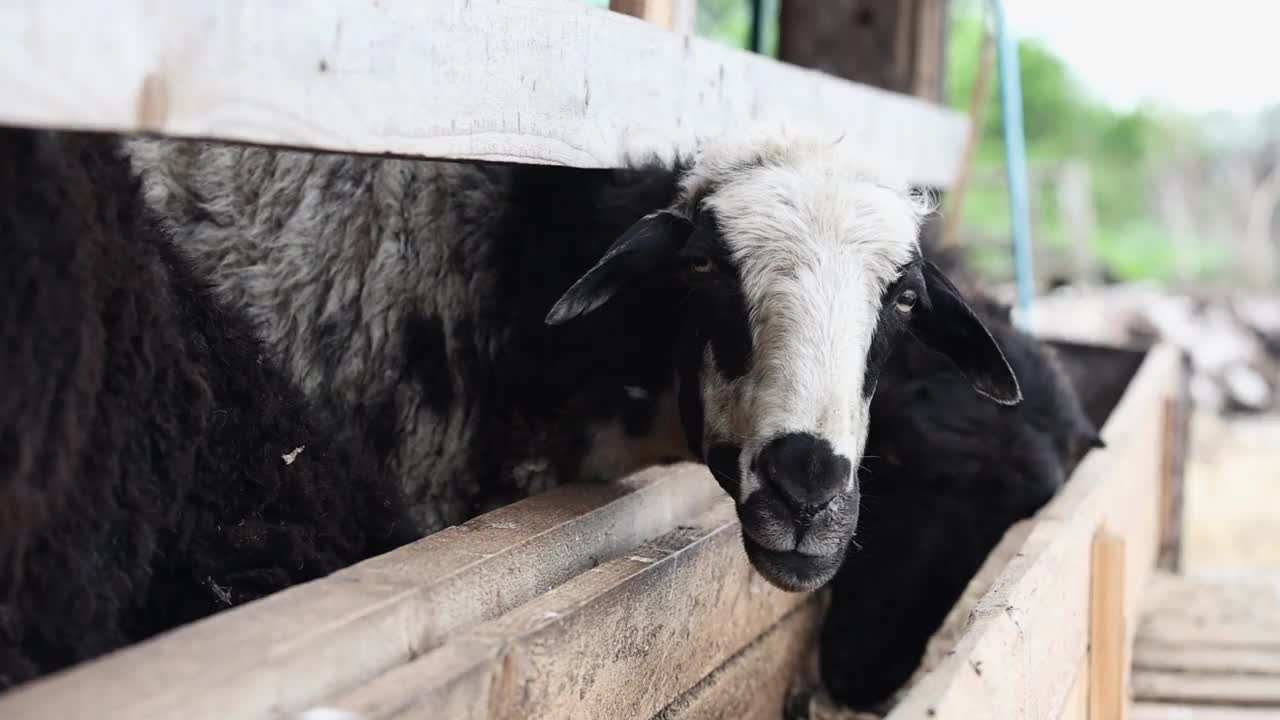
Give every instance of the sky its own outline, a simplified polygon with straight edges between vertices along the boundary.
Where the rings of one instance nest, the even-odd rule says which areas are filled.
[[[1280,0],[1058,0],[1004,0],[1012,29],[1021,38],[1037,38],[1068,62],[1081,82],[1103,101],[1124,110],[1147,98],[1176,109],[1195,113],[1221,111],[1248,114],[1280,101]]]

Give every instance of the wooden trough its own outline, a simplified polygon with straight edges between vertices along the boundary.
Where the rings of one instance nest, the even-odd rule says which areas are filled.
[[[745,557],[732,504],[700,466],[648,470],[612,485],[566,486],[506,507],[329,576],[212,617],[0,695],[0,720],[139,720],[480,718],[779,718],[788,689],[810,664],[824,595],[782,593],[755,574]],[[840,130],[923,185],[949,187],[963,152],[964,118],[930,104],[720,47],[568,0],[343,0],[336,2],[213,0],[194,2],[14,0],[0,9],[0,124],[163,134],[344,152],[611,167],[628,155],[679,148],[748,120],[783,120],[781,110],[798,111],[805,122]],[[1121,718],[1136,605],[1163,537],[1176,538],[1175,488],[1178,404],[1185,373],[1178,353],[1164,345],[1141,351],[1059,345],[1109,446],[1088,456],[975,607],[951,655],[912,688],[890,718]]]
[[[568,486],[508,506],[351,568],[163,635],[0,697],[0,716],[8,720],[283,718],[768,718],[779,718],[787,689],[809,661],[823,596],[782,593],[756,575],[745,558],[733,509],[701,467],[648,470],[613,486]],[[1142,354],[1113,350],[1112,365],[1141,361],[1112,410],[1099,387],[1108,448],[1088,455],[1060,495],[1039,513],[1027,539],[975,607],[951,655],[910,690],[888,718],[1121,718],[1138,601],[1157,560],[1171,452],[1167,422],[1184,376],[1179,353],[1159,345]]]

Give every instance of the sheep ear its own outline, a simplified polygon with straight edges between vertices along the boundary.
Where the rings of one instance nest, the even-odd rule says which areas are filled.
[[[694,227],[687,219],[667,210],[649,214],[632,225],[613,244],[600,261],[571,286],[551,309],[544,321],[550,325],[557,325],[593,311],[608,301],[627,283],[654,270],[683,247]]]
[[[928,298],[922,307],[918,305],[912,319],[912,331],[922,342],[949,358],[972,384],[977,392],[1001,404],[1015,406],[1023,400],[1018,380],[1000,348],[988,330],[964,300],[958,290],[932,262],[925,259],[923,271]]]

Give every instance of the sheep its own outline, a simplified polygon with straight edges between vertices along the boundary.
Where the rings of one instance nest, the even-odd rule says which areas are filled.
[[[917,231],[930,202],[882,169],[860,163],[844,142],[769,128],[718,137],[687,160],[636,162],[619,171],[378,158],[179,140],[138,139],[127,147],[148,199],[184,254],[219,297],[251,318],[261,338],[293,379],[326,414],[352,417],[383,443],[384,459],[409,499],[418,532],[428,534],[500,503],[569,479],[607,481],[647,465],[688,459],[705,463],[736,504],[749,559],[764,577],[786,591],[809,591],[827,582],[839,566],[858,520],[858,468],[876,377],[893,347],[908,331],[953,360],[976,391],[995,403],[1018,404],[1019,385],[996,343],[947,278],[918,252]]]
[[[317,421],[303,396],[273,364],[245,319],[219,305],[144,212],[138,182],[110,136],[0,128],[0,443],[0,689],[8,688],[389,549],[413,536],[395,484],[381,473],[370,449]]]
[[[1002,348],[1023,389],[1024,401],[1016,408],[975,401],[955,367],[921,343],[906,338],[888,359],[872,407],[862,483],[866,518],[859,528],[856,544],[829,586],[831,594],[819,639],[820,675],[825,689],[837,703],[860,710],[876,710],[888,702],[917,669],[929,641],[991,551],[1014,523],[1029,517],[1053,497],[1083,455],[1103,443],[1049,347],[1011,326],[1009,308],[970,290],[971,304]],[[945,268],[956,260],[925,252]],[[950,275],[959,276],[963,270],[947,268]]]

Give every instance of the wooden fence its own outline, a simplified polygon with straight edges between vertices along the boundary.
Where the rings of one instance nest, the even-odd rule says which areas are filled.
[[[610,486],[562,486],[331,575],[228,611],[0,696],[3,720],[306,718],[777,718],[790,680],[808,663],[823,597],[780,592],[754,573],[743,552],[733,507],[701,466],[649,470]],[[10,0],[0,4],[0,124],[158,134],[328,151],[613,168],[630,156],[692,149],[698,140],[751,121],[783,121],[826,127],[923,186],[948,187],[962,156],[966,130],[963,116],[931,104],[784,64],[570,0],[112,0]],[[1169,349],[1152,350],[1103,432],[1112,449],[1090,456],[979,607],[951,659],[926,678],[891,715],[895,718],[1109,717],[1133,623],[1126,623],[1154,554],[1158,525],[1164,402],[1181,369]]]

